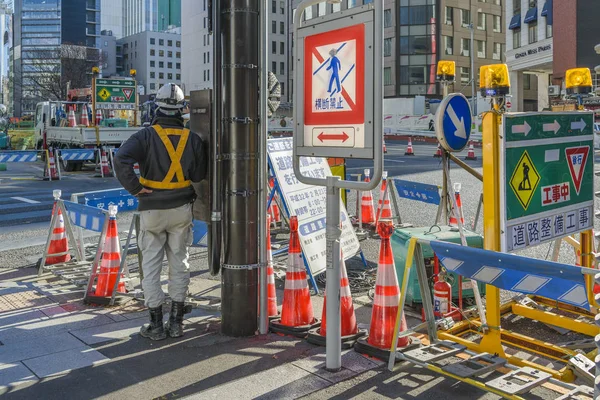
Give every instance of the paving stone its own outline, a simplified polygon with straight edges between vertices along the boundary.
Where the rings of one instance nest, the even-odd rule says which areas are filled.
[[[134,320],[126,320],[121,322],[117,322],[105,325],[92,327],[75,331],[71,331],[72,334],[83,342],[89,345],[92,345],[104,342],[126,338],[138,333],[141,326],[146,321]]]
[[[25,383],[36,381],[39,379],[25,366],[21,362],[16,363],[4,364],[0,364],[0,395],[12,388]]]
[[[34,358],[53,353],[64,351],[82,346],[82,342],[67,332],[63,332],[55,335],[45,336],[41,336],[34,340],[25,340],[18,342],[5,344],[0,352],[0,366],[16,361],[21,361],[27,359]]]
[[[294,361],[292,364],[331,382],[336,383],[350,378],[361,372],[377,367],[377,365],[360,356],[356,357],[354,351],[346,351],[342,352],[342,367],[340,371],[336,372],[330,372],[325,369],[326,365],[326,359],[325,348],[317,348],[312,356]]]
[[[23,361],[23,364],[41,378],[53,375],[66,373],[72,370],[102,363],[110,360],[97,351],[87,346],[82,345],[81,347],[61,352],[43,356]]]
[[[64,309],[63,307],[59,306],[49,306],[51,307],[46,307],[38,309],[43,313],[43,314],[51,318],[55,318],[56,317],[69,315],[70,312]]]

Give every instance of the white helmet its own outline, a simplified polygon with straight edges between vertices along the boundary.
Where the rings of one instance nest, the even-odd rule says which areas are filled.
[[[7,107],[5,105],[1,104],[0,105],[0,117],[2,117],[6,115],[7,113]]]
[[[155,100],[155,104],[160,108],[166,110],[181,110],[184,106],[184,94],[181,88],[175,84],[171,83],[167,83],[159,89],[156,95]]]

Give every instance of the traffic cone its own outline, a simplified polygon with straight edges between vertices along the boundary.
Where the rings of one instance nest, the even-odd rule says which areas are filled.
[[[112,110],[109,110],[109,118],[115,118],[115,115],[114,110],[110,109]]]
[[[268,309],[268,317],[274,317],[278,316],[276,292],[274,273],[273,264],[273,260],[270,235],[271,217],[270,215],[267,215],[267,228],[266,232],[267,238],[266,244],[267,242],[268,263],[267,268],[267,287]]]
[[[120,246],[116,218],[116,210],[113,215],[112,211],[109,218],[106,236],[101,259],[100,271],[98,275],[98,279],[95,292],[95,297],[111,297],[113,293],[113,289],[118,276],[121,262]],[[117,291],[123,293],[125,292],[125,285],[122,279],[120,280]]]
[[[409,136],[408,142],[407,149],[406,147],[405,155],[415,156],[414,152],[412,144],[412,140]]]
[[[361,208],[361,215],[363,224],[373,224],[375,221],[375,213],[373,201],[373,196],[371,191],[362,191]],[[365,182],[370,182],[370,170],[365,168]]]
[[[386,154],[387,154],[387,147],[384,139],[383,144],[383,153]]]
[[[454,186],[454,190],[455,194],[456,204],[458,208],[458,214],[460,217],[461,223],[464,227],[464,216],[462,206],[461,195],[460,197],[461,184],[459,183],[455,183]],[[449,220],[449,225],[452,226],[458,226],[458,222],[456,216],[454,212],[451,212]]]
[[[342,253],[340,256],[340,302],[341,324],[341,333],[342,349],[350,348],[355,344],[356,340],[366,334],[366,330],[359,330],[358,327],[355,313],[344,258]],[[307,338],[308,342],[322,346],[326,346],[326,311],[327,297],[325,296],[323,306],[321,324],[320,328],[310,330]]]
[[[103,148],[101,151],[101,170],[102,168],[101,174],[105,177],[109,177],[110,175],[110,170],[107,158],[106,152]]]
[[[72,108],[71,108],[68,115],[68,119],[69,127],[76,127],[77,125],[74,109]]]
[[[49,148],[47,152],[48,161],[47,162],[44,167],[44,180],[59,180],[60,178],[58,174],[57,168],[54,155],[54,152],[52,148]]]
[[[133,165],[134,171],[134,173],[138,176],[140,176],[139,165],[140,164],[136,163]]]
[[[298,337],[305,337],[309,330],[317,327],[321,324],[314,316],[307,280],[307,276],[303,261],[298,232],[298,220],[296,216],[290,217],[290,236],[286,274],[284,296],[281,314],[280,318],[272,320],[270,324],[272,331],[279,333],[292,335]]]
[[[474,146],[472,142],[470,142],[467,155],[465,158],[467,160],[477,160],[477,158],[474,151]]]
[[[58,210],[58,217],[53,227],[51,227],[52,231],[48,253],[50,255],[65,253],[69,251],[64,220],[61,210],[57,207],[55,202],[52,212],[52,216]],[[45,265],[52,265],[67,262],[71,259],[70,253],[56,256],[47,257],[45,261]]]
[[[271,202],[268,212],[270,215],[272,219],[272,223],[277,223],[281,222],[281,213],[277,203],[276,202],[277,193],[275,193]],[[275,190],[274,189],[274,179],[272,176],[269,180],[269,186],[271,191]]]
[[[89,127],[89,122],[87,105],[85,103],[82,107],[81,120],[81,125],[86,126],[84,127]]]
[[[99,126],[103,118],[102,115],[102,111],[99,109],[97,109],[96,112],[96,126]]]
[[[442,156],[442,150],[440,145],[438,143],[437,149],[433,157],[436,158],[441,158]]]
[[[377,224],[379,220],[381,217],[381,213],[383,209],[384,206],[383,201],[384,196],[387,186],[387,182],[388,172],[383,170],[382,175],[382,181],[379,199],[378,202],[378,206],[376,215],[376,219],[375,223]],[[391,207],[390,207],[389,211],[389,216],[383,218],[391,218]],[[386,200],[389,207],[389,192]]]

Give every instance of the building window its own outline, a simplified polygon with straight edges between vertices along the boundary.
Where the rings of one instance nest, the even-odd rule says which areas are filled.
[[[461,23],[463,27],[469,27],[471,23],[471,11],[469,10],[461,9]]]
[[[392,85],[392,78],[391,67],[385,67],[384,70],[384,85]]]
[[[523,74],[523,89],[526,90],[531,90],[531,74]]]
[[[172,62],[168,62],[167,67],[167,68],[171,69],[173,68],[173,64]]]
[[[501,58],[501,43],[494,43],[493,53],[492,58],[495,60],[500,60]]]
[[[155,72],[150,72],[150,78],[155,78]]]
[[[493,18],[493,31],[498,33],[502,31],[501,24],[501,17],[497,15],[494,15]]]
[[[181,69],[181,63],[176,63],[176,69]]]
[[[174,57],[173,56],[173,52],[172,51],[168,51],[167,56],[170,58]]]
[[[280,22],[280,34],[285,34],[285,26],[284,22]]]
[[[553,25],[550,24],[546,24],[546,38],[550,38],[553,37]]]
[[[280,91],[282,96],[285,95],[285,86],[284,82],[281,82],[280,85]]]
[[[164,62],[163,61],[159,61],[159,68],[164,68]]]
[[[453,23],[453,7],[450,7],[446,6],[445,9],[445,24],[452,25]]]
[[[280,14],[285,14],[285,5],[283,1],[280,1]]]
[[[277,46],[277,42],[276,41],[272,41],[272,54],[277,54],[276,49]]]
[[[281,55],[285,54],[285,44],[284,42],[280,42],[280,53]]]
[[[277,72],[277,63],[273,61],[272,63],[272,67],[271,72],[274,74],[278,73]]]
[[[151,90],[155,90],[156,86],[156,84],[154,83],[150,83],[150,88]]]
[[[181,47],[181,41],[176,41],[176,47],[179,48]]]
[[[179,81],[181,80],[181,74],[177,73],[176,76],[176,80]]]
[[[521,29],[514,29],[513,32],[513,49],[517,49],[517,48],[521,47]]]
[[[160,46],[164,46],[164,39],[159,39],[159,44]]]
[[[176,58],[181,58],[181,53],[180,52],[176,52]]]
[[[384,10],[384,27],[387,28],[391,27],[392,25],[392,11],[391,9],[388,9]]]
[[[499,5],[501,5],[501,0],[494,0],[494,4]]]
[[[159,75],[159,79],[164,79],[164,73],[160,72]]]
[[[206,54],[204,51],[203,56],[203,63],[206,64]]]
[[[384,56],[388,57],[391,56],[392,52],[392,39],[390,38],[385,38],[384,41]]]
[[[277,23],[276,21],[272,21],[272,33],[275,34],[277,33]]]
[[[207,70],[207,75],[209,81],[210,79],[210,70]]]
[[[477,19],[478,29],[482,30],[486,30],[486,14],[482,12],[478,12]]]
[[[461,55],[464,56],[469,56],[470,54],[470,39],[462,38],[461,39]]]
[[[173,41],[172,40],[168,40],[167,44],[170,48],[173,44]]]
[[[164,57],[164,50],[159,50],[159,57]]]
[[[400,7],[400,25],[424,25],[430,23],[431,19],[435,17],[435,11],[434,6],[430,5],[420,5],[418,6],[404,7]]]
[[[155,62],[156,61],[152,60],[150,62],[150,67],[155,67]]]
[[[529,44],[531,44],[537,42],[537,22],[535,22],[529,24],[528,31]]]
[[[432,44],[431,36],[402,36],[399,38],[400,44],[400,54],[432,54],[431,44]]]
[[[470,68],[466,67],[461,67],[460,72],[461,80],[461,84],[466,85],[470,82]]]
[[[478,40],[476,41],[477,45],[477,56],[480,58],[486,58],[486,41],[482,41]]]
[[[277,11],[277,2],[274,0],[272,2],[272,13],[274,13],[274,15]]]
[[[448,55],[452,55],[453,53],[453,39],[455,39],[451,36],[444,36],[444,40],[445,54]]]
[[[520,14],[521,10],[521,1],[519,0],[514,0],[513,3],[513,15]]]
[[[285,73],[285,64],[284,62],[280,62],[280,75],[284,75]]]
[[[150,56],[155,56],[155,49],[150,49]]]
[[[173,75],[172,73],[168,73],[167,75],[167,79],[171,80],[173,79]]]

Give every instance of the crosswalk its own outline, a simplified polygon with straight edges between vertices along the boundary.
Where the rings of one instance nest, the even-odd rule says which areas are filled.
[[[0,227],[51,221],[50,220],[52,207],[54,202],[52,192],[52,190],[24,190],[20,191],[4,191],[0,192]],[[64,192],[62,198],[70,198],[70,193]]]

